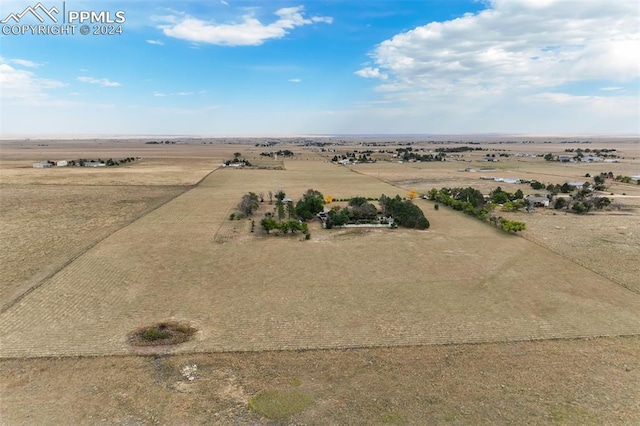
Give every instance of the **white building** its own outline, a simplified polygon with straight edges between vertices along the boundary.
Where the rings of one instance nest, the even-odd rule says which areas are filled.
[[[47,168],[52,166],[48,161],[45,161],[41,162],[33,163],[33,168]]]

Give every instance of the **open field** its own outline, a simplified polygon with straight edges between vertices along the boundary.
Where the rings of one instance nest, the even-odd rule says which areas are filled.
[[[32,287],[93,245],[126,224],[182,192],[185,188],[168,186],[160,187],[138,186],[131,187],[109,186],[47,185],[1,185],[0,223],[0,307],[4,307],[9,302]]]
[[[640,341],[637,337],[465,345],[406,347],[348,350],[195,354],[155,357],[112,357],[12,360],[0,360],[0,416],[3,424],[20,425],[45,424],[125,424],[267,424],[271,422],[247,408],[249,398],[263,390],[296,391],[311,396],[314,402],[304,411],[279,424],[340,425],[378,424],[471,424],[632,425],[640,423],[640,364],[637,354]],[[182,367],[196,364],[196,380],[188,381],[181,373]]]
[[[291,421],[312,424],[326,418],[331,423],[527,423],[634,424],[640,417],[637,352],[640,347],[640,271],[634,261],[640,246],[638,186],[610,183],[608,190],[625,209],[582,216],[555,214],[552,210],[513,214],[528,224],[523,238],[504,233],[486,224],[446,208],[435,211],[431,202],[416,200],[432,224],[428,231],[376,229],[322,229],[318,223],[311,224],[312,240],[250,233],[250,220],[228,220],[243,193],[284,190],[295,200],[311,187],[335,198],[405,194],[408,189],[471,185],[487,192],[499,185],[510,191],[535,192],[528,186],[478,180],[486,172],[457,172],[462,167],[495,167],[488,175],[537,179],[546,183],[585,180],[584,173],[596,174],[604,166],[615,174],[638,175],[637,145],[627,142],[624,162],[605,164],[562,164],[535,158],[511,158],[494,164],[481,161],[486,152],[474,153],[469,162],[400,163],[388,161],[344,167],[326,162],[326,153],[315,147],[281,144],[299,153],[294,159],[277,160],[285,170],[225,169],[218,166],[240,151],[246,159],[269,163],[260,153],[275,148],[255,147],[253,143],[149,145],[139,141],[83,143],[44,147],[41,153],[33,140],[28,147],[3,144],[0,177],[3,240],[3,296],[8,302],[0,317],[0,368],[8,379],[2,386],[0,413],[6,424],[58,423],[66,404],[84,400],[87,406],[75,411],[71,423],[182,423],[264,423],[265,419],[247,409],[248,400],[260,390],[297,388],[313,396],[315,403]],[[199,328],[195,340],[173,347],[132,348],[126,340],[129,332],[166,319],[186,321]],[[44,159],[137,156],[143,159],[125,167],[32,169],[29,162]],[[46,387],[62,386],[70,399],[52,408]],[[180,365],[198,363],[199,376],[193,383],[180,379]],[[562,152],[564,144],[526,145],[547,152]],[[26,399],[43,403],[27,417]],[[16,294],[31,285],[35,289],[15,303]],[[354,141],[338,150],[364,149]],[[500,145],[500,149],[521,150],[523,146]],[[273,208],[265,200],[261,212]]]

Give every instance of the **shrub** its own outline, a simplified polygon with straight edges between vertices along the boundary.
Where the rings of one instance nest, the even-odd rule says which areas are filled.
[[[130,344],[136,346],[171,345],[184,342],[188,340],[198,331],[192,325],[176,322],[161,322],[161,323],[141,328],[130,334],[129,339]]]

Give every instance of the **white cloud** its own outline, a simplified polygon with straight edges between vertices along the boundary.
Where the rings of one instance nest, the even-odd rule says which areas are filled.
[[[49,98],[45,90],[66,87],[65,83],[54,80],[38,77],[32,71],[21,70],[17,69],[6,63],[0,63],[0,99],[10,99],[19,100],[28,103],[34,103],[43,101]]]
[[[103,87],[118,87],[122,85],[118,82],[114,82],[109,80],[105,78],[100,78],[86,77],[82,76],[77,78],[78,81],[86,83],[95,84],[99,85]]]
[[[158,26],[167,36],[198,43],[232,46],[258,46],[271,39],[280,39],[289,33],[293,28],[316,23],[330,23],[334,20],[330,17],[317,17],[305,18],[303,14],[304,10],[303,6],[280,8],[275,14],[279,19],[269,24],[264,24],[250,14],[243,16],[242,21],[236,23],[220,24],[203,20],[187,15],[173,15],[159,18],[169,23]]]
[[[302,80],[299,78],[291,78],[293,79],[289,79],[288,81],[294,83],[300,83]]]
[[[155,97],[179,96],[191,96],[195,94],[196,94],[195,92],[191,92],[181,91],[182,92],[168,93],[158,92],[154,92],[153,95]],[[206,90],[202,90],[198,92],[197,93],[198,94],[202,95],[208,92]]]
[[[33,68],[37,68],[41,66],[41,64],[32,61],[21,59],[11,59],[10,62],[14,64],[26,67]]]
[[[379,68],[375,68],[367,67],[362,69],[355,72],[354,74],[364,78],[375,78],[385,80],[388,78],[388,75],[380,72]]]
[[[229,4],[228,2],[224,0],[220,0],[220,3],[226,6],[230,5]]]
[[[150,44],[155,45],[163,46],[164,44],[165,43],[160,40],[155,40],[149,39],[145,41]]]
[[[545,114],[539,103],[531,104],[532,99],[554,102],[555,112],[561,116],[578,102],[586,103],[585,117],[602,111],[601,105],[606,105],[626,118],[637,106],[620,97],[610,96],[605,98],[596,96],[575,97],[560,92],[555,99],[548,94],[562,91],[563,84],[581,88],[580,83],[598,80],[615,88],[640,77],[640,34],[637,21],[638,15],[637,2],[597,0],[583,2],[560,0],[490,0],[486,10],[447,21],[430,23],[399,34],[377,45],[370,54],[373,64],[354,73],[365,78],[389,78],[375,89],[386,99],[404,103],[427,117],[440,117],[434,105],[445,106],[453,114],[468,117],[485,113],[498,106],[504,108],[504,120],[534,112],[540,117]],[[494,126],[499,130],[500,123],[497,116]],[[585,86],[582,91],[598,92]],[[611,95],[619,95],[615,91],[609,90]]]

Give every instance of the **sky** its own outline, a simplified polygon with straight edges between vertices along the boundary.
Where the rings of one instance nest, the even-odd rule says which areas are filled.
[[[343,134],[476,134],[480,133],[640,135],[640,1],[636,0],[205,0],[162,1],[74,0],[37,0],[1,0],[0,11],[0,105],[0,136],[89,134],[100,135],[232,135]],[[32,34],[29,26],[42,25],[50,34]],[[81,25],[88,25],[89,34],[80,34]],[[80,11],[86,13],[85,22],[79,22]],[[65,26],[68,33],[51,34]]]

